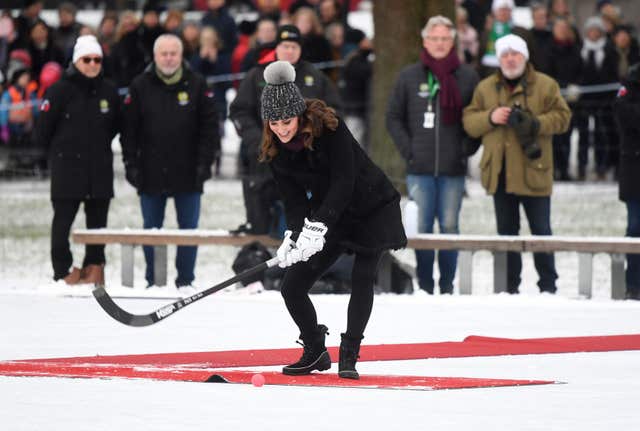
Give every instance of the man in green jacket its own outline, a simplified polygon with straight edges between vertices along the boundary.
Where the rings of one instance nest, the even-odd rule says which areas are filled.
[[[552,136],[566,131],[570,123],[571,113],[560,93],[558,84],[550,77],[537,71],[528,63],[529,55],[526,42],[517,35],[511,34],[496,40],[496,50],[501,68],[478,84],[474,92],[471,104],[463,110],[463,123],[466,131],[471,137],[482,138],[483,152],[480,163],[482,184],[489,194],[493,195],[498,233],[502,235],[518,235],[520,227],[519,206],[523,205],[532,235],[551,235],[550,216],[550,199],[553,181],[553,161]],[[542,292],[555,293],[557,276],[553,253],[534,253],[534,263],[540,278],[538,285]],[[507,288],[509,293],[519,293],[520,276],[522,264],[520,253],[507,253]]]

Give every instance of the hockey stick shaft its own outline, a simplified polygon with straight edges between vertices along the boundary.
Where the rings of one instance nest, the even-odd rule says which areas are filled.
[[[139,315],[130,313],[118,306],[108,294],[103,286],[96,285],[93,291],[94,297],[106,313],[116,320],[128,326],[141,327],[152,325],[172,315],[176,312],[195,302],[236,283],[276,265],[279,263],[279,259],[276,257],[255,266],[224,281],[207,289],[164,306],[148,314]]]

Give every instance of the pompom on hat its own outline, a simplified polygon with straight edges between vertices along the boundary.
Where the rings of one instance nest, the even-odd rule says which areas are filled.
[[[103,56],[102,48],[94,35],[85,35],[77,38],[74,48],[73,53],[72,62],[75,63],[81,58],[88,55],[95,55],[101,57]]]
[[[263,75],[267,84],[262,92],[261,101],[261,116],[264,121],[276,121],[296,117],[302,114],[306,109],[306,104],[300,90],[295,83],[296,72],[293,66],[287,61],[275,61],[266,67]]]
[[[510,34],[500,38],[496,40],[495,45],[495,49],[497,57],[500,58],[505,52],[510,51],[515,51],[521,53],[527,61],[529,58],[529,51],[526,44],[525,40],[518,36],[514,34]]]

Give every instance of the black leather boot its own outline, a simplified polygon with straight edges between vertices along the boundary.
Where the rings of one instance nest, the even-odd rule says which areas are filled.
[[[363,337],[358,338],[348,337],[344,332],[341,336],[339,363],[339,370],[338,374],[340,378],[359,379],[359,375],[355,367],[357,360],[359,357],[359,352],[361,341]]]
[[[310,334],[301,334],[300,338],[302,341],[303,351],[302,357],[295,363],[284,367],[282,371],[284,375],[306,375],[315,370],[322,371],[329,369],[331,366],[331,360],[328,352],[325,346],[325,338],[328,333],[328,328],[324,325],[318,325],[316,333]]]

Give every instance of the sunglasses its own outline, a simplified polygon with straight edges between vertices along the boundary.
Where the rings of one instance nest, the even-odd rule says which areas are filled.
[[[86,64],[93,62],[98,65],[102,63],[102,58],[100,57],[83,57],[82,60],[83,63]]]

